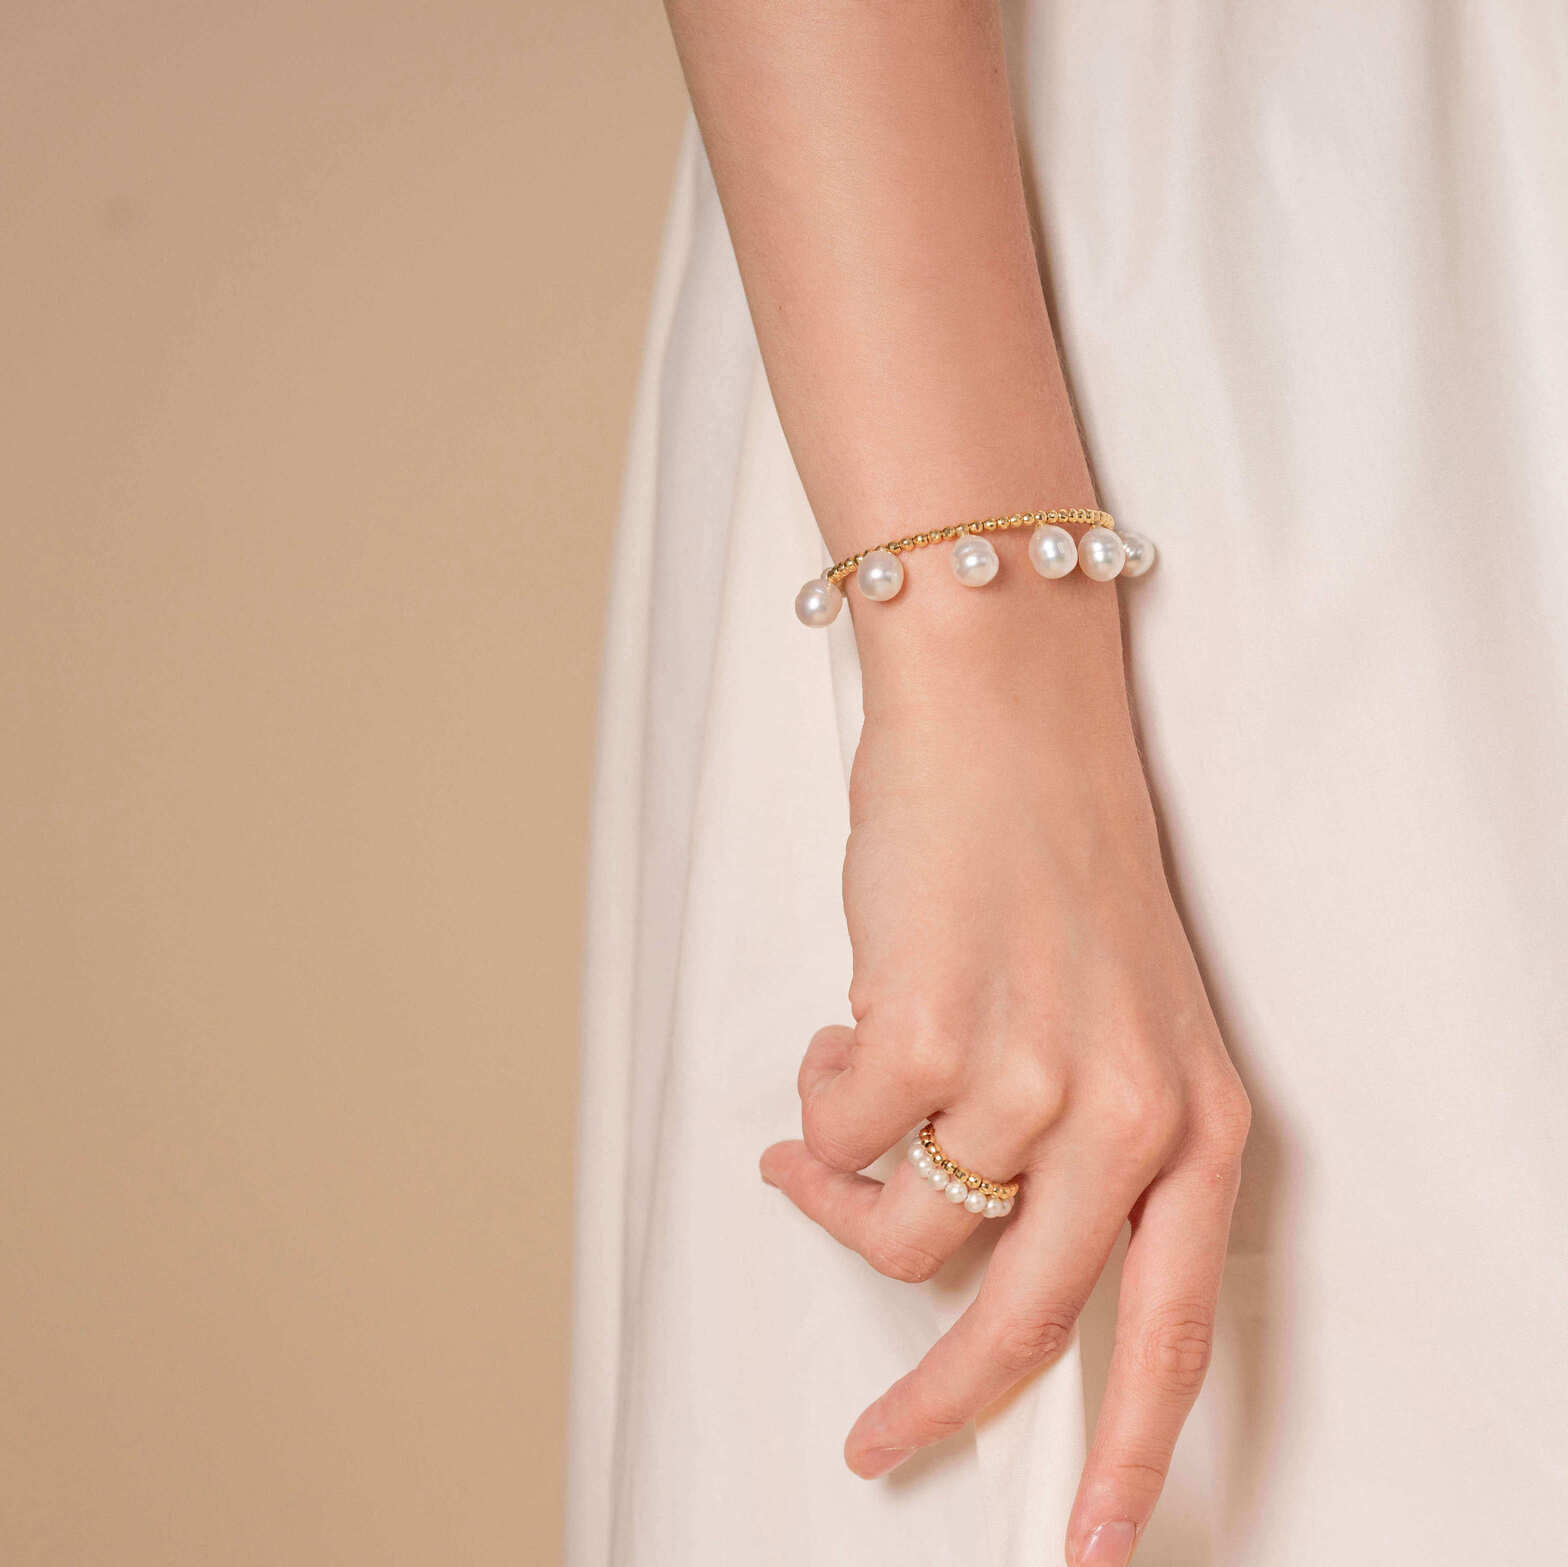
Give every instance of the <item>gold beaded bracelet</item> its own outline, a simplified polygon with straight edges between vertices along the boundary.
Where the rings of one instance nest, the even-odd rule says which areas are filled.
[[[1077,569],[1092,580],[1106,582],[1119,576],[1140,577],[1152,566],[1156,554],[1153,543],[1139,535],[1118,529],[1110,513],[1095,509],[1070,508],[993,517],[915,534],[864,550],[832,565],[819,577],[805,584],[794,601],[797,618],[808,627],[825,627],[835,619],[843,603],[842,581],[854,575],[864,597],[879,603],[895,597],[903,586],[905,571],[900,555],[942,542],[954,543],[950,559],[955,578],[966,587],[982,587],[996,576],[1000,563],[996,548],[984,534],[1023,527],[1034,530],[1029,542],[1029,560],[1039,576],[1057,580]],[[1083,535],[1076,540],[1061,523],[1084,524]]]
[[[846,577],[854,573],[869,556],[880,551],[896,555],[941,542],[955,540],[963,535],[1070,522],[1115,529],[1114,520],[1108,512],[1091,509],[1058,509],[1049,511],[988,518],[917,534],[870,548],[836,563],[823,574],[824,580],[835,586]]]

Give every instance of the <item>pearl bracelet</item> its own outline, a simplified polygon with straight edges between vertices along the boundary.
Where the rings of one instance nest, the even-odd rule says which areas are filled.
[[[1063,578],[1076,567],[1094,581],[1109,581],[1120,575],[1139,578],[1153,565],[1156,553],[1153,543],[1140,535],[1120,530],[1107,512],[1090,509],[1059,509],[985,519],[917,534],[866,550],[834,564],[821,576],[804,585],[794,601],[797,618],[807,627],[825,627],[835,619],[844,600],[840,582],[854,574],[865,597],[880,603],[896,596],[905,581],[902,553],[952,540],[951,567],[961,585],[981,588],[996,576],[1000,563],[996,549],[984,533],[1021,527],[1030,527],[1029,556],[1034,569],[1046,579]],[[1087,523],[1086,531],[1076,542],[1061,522]]]

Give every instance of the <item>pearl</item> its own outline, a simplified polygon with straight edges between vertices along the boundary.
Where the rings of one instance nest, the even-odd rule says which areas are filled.
[[[984,1207],[984,1213],[986,1218],[996,1218],[1002,1216],[1004,1212],[1004,1205],[1001,1199],[992,1197],[986,1200]]]
[[[805,584],[795,598],[795,612],[802,625],[814,628],[826,627],[835,619],[842,605],[843,595],[837,586],[820,577]]]
[[[908,1157],[911,1163],[917,1166],[930,1163],[929,1156],[921,1143],[917,1141],[909,1146]]]
[[[1012,1212],[1014,1204],[1014,1200],[1010,1198],[1002,1200],[1001,1205],[1001,1212],[999,1216],[1005,1217]]]
[[[936,1188],[946,1188],[950,1178],[946,1170],[938,1166],[933,1166],[927,1177]]]
[[[1078,548],[1072,536],[1067,530],[1055,525],[1043,525],[1034,528],[1029,544],[1029,557],[1034,568],[1043,578],[1058,579],[1069,574],[1078,563]]]
[[[1131,578],[1140,577],[1148,571],[1155,561],[1157,552],[1153,542],[1139,534],[1127,532],[1120,534],[1126,555],[1126,561],[1122,574]]]
[[[987,1197],[979,1191],[972,1191],[965,1197],[964,1204],[967,1211],[974,1214],[980,1214],[984,1212],[987,1206]]]
[[[999,565],[999,557],[993,544],[982,536],[967,534],[955,541],[951,554],[952,569],[959,582],[968,587],[980,587],[990,582],[996,575]]]
[[[904,581],[904,567],[896,555],[886,549],[878,549],[869,553],[861,563],[855,574],[861,591],[866,598],[877,602],[889,600],[900,591]]]
[[[949,1201],[955,1203],[962,1203],[967,1199],[968,1187],[962,1182],[955,1179],[948,1182],[945,1187],[945,1193]]]
[[[1093,525],[1084,534],[1078,544],[1078,564],[1084,574],[1096,581],[1111,581],[1122,571],[1126,560],[1126,552],[1120,537],[1109,528]]]

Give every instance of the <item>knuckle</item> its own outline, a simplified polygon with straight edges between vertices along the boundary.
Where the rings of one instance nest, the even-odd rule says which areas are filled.
[[[1213,1350],[1213,1318],[1207,1310],[1189,1306],[1163,1313],[1149,1324],[1144,1332],[1141,1348],[1143,1370],[1161,1391],[1184,1398],[1194,1397],[1201,1386],[1211,1362]]]
[[[885,1004],[868,1011],[857,1030],[863,1049],[880,1060],[887,1071],[905,1084],[940,1094],[956,1083],[965,1057],[956,1044],[960,1032],[944,1026],[939,1017],[918,1002],[903,1001],[896,1006]]]
[[[998,1330],[993,1340],[991,1354],[993,1362],[1003,1371],[1016,1379],[1036,1367],[1052,1362],[1060,1356],[1070,1340],[1078,1313],[1065,1307],[1053,1309],[1005,1321]]]
[[[951,1401],[926,1392],[915,1401],[912,1408],[912,1422],[923,1440],[936,1441],[957,1433],[965,1427],[971,1417],[970,1412]]]
[[[1229,1079],[1205,1095],[1194,1119],[1192,1136],[1201,1158],[1212,1170],[1216,1179],[1231,1180],[1238,1174],[1251,1126],[1252,1113],[1250,1100],[1233,1073]]]
[[[814,1159],[836,1171],[848,1173],[859,1170],[868,1160],[843,1132],[823,1124],[823,1116],[808,1111],[803,1115],[802,1134],[807,1150]]]
[[[835,1055],[836,1031],[831,1027],[820,1029],[814,1033],[802,1058],[796,1077],[796,1090],[803,1103],[809,1096],[811,1091],[825,1072],[831,1071],[834,1064],[829,1058]]]
[[[1100,1090],[1095,1112],[1109,1145],[1129,1163],[1143,1166],[1155,1162],[1172,1147],[1182,1123],[1184,1110],[1182,1097],[1175,1085],[1155,1076],[1126,1078]]]
[[[1141,1510],[1152,1506],[1163,1488],[1167,1477],[1168,1462],[1155,1453],[1145,1457],[1129,1455],[1115,1458],[1105,1465],[1105,1478],[1115,1494],[1134,1503]]]
[[[1068,1094],[1066,1074],[1049,1062],[1032,1058],[1010,1063],[994,1075],[991,1086],[997,1107],[996,1118],[1004,1125],[1012,1126],[1023,1132],[1039,1131],[1054,1125],[1065,1112]]]
[[[916,1036],[906,1041],[900,1053],[899,1071],[905,1081],[926,1091],[939,1094],[944,1093],[957,1082],[963,1059],[944,1037]]]
[[[810,1038],[804,1060],[820,1062],[824,1057],[841,1064],[847,1057],[853,1043],[853,1031],[840,1024],[829,1024],[816,1029]]]
[[[931,1279],[940,1268],[943,1259],[930,1250],[896,1235],[877,1235],[866,1243],[865,1258],[878,1273],[903,1282],[918,1283]]]
[[[1205,1118],[1221,1137],[1232,1145],[1238,1153],[1244,1146],[1250,1132],[1253,1112],[1250,1099],[1239,1080],[1232,1076],[1222,1089],[1211,1095],[1205,1111]]]

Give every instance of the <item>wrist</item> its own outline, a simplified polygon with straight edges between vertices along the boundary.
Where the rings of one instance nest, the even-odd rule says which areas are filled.
[[[1040,824],[1059,849],[1101,869],[1112,859],[1158,862],[1152,807],[1119,670],[1103,681],[1032,677],[1013,666],[981,681],[968,672],[938,669],[921,679],[914,674],[896,690],[868,688],[863,726],[851,781],[852,820],[859,821],[892,806],[895,813],[976,809],[1002,823],[1020,818]]]
[[[1118,602],[1115,586],[1076,575],[1048,582],[1029,569],[1026,536],[1017,532],[991,535],[1003,565],[994,580],[979,589],[956,583],[935,550],[910,556],[904,586],[893,600],[877,604],[864,599],[851,580],[845,584],[859,653],[866,715],[908,722],[966,713],[1057,735],[1096,732],[1118,739],[1130,731],[1123,674]]]

